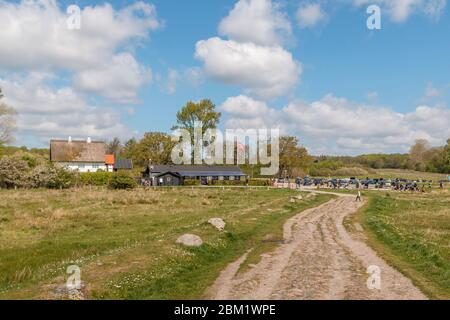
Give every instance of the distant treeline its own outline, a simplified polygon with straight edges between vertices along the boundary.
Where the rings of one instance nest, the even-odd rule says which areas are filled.
[[[369,154],[352,157],[348,156],[323,156],[317,157],[315,163],[311,166],[312,171],[327,171],[335,171],[345,167],[359,167],[362,169],[387,169],[405,169],[425,172],[442,173],[446,174],[450,173],[450,138],[446,145],[441,147],[431,147],[427,140],[417,140],[415,144],[411,147],[410,152],[406,154]]]
[[[47,148],[28,148],[25,146],[20,147],[10,146],[0,146],[0,157],[5,156],[10,156],[14,155],[19,152],[26,154],[26,153],[40,156],[45,159],[49,159],[49,149]]]

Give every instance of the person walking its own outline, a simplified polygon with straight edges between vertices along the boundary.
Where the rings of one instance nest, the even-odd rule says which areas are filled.
[[[361,190],[360,192],[359,189],[357,194],[356,201],[358,202],[362,202]]]

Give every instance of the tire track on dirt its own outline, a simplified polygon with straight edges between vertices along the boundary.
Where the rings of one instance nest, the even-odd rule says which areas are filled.
[[[237,274],[240,264],[244,262],[247,254],[226,268],[210,289],[208,296],[213,299],[224,300],[265,300],[269,299],[290,300],[340,300],[344,299],[361,300],[380,300],[427,299],[414,285],[410,280],[391,267],[363,242],[352,237],[342,225],[345,217],[356,212],[364,203],[354,201],[354,196],[337,194],[339,197],[317,207],[306,210],[290,219],[286,222],[283,229],[285,242],[269,254],[262,255],[261,261],[250,270],[242,274]],[[378,266],[381,271],[381,288],[371,290],[366,286],[369,275],[365,272],[369,266]]]

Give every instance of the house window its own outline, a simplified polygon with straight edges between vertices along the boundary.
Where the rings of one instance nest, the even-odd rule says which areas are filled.
[[[169,184],[171,182],[171,178],[169,175],[166,179],[166,180]]]
[[[100,169],[100,165],[96,164],[93,164],[92,167],[94,169]]]
[[[234,176],[230,176],[229,179],[231,180],[235,180],[235,177]]]
[[[230,177],[229,176],[225,176],[224,179],[226,181],[230,180]]]
[[[241,177],[240,176],[236,176],[235,179],[236,181],[240,181],[241,179]]]
[[[83,164],[78,164],[78,168],[83,169],[85,168],[85,165]]]

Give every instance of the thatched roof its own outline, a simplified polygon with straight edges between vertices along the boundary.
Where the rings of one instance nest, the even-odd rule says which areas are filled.
[[[50,145],[50,157],[52,162],[88,162],[105,163],[106,146],[105,142],[93,141],[89,143],[86,141],[77,141],[57,140],[51,140]]]

